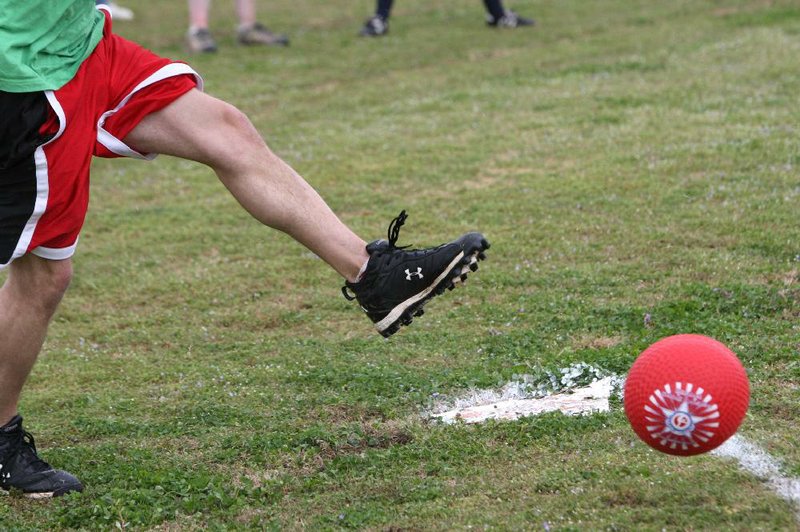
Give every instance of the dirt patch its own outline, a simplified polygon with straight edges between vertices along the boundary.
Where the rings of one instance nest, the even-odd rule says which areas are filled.
[[[387,424],[382,426],[362,425],[362,434],[353,436],[344,442],[332,444],[322,441],[318,442],[319,446],[319,457],[323,462],[333,460],[341,456],[359,454],[369,449],[384,449],[399,445],[405,445],[413,441],[413,435],[403,427]]]
[[[573,340],[574,349],[608,349],[620,344],[624,339],[620,336],[612,336],[610,337],[585,335]]]

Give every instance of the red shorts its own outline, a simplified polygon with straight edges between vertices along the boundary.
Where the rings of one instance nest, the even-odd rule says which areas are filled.
[[[91,55],[84,61],[73,79],[59,90],[43,92],[49,107],[42,115],[44,122],[36,125],[42,142],[30,153],[30,160],[18,157],[4,165],[0,159],[0,268],[28,252],[49,259],[66,259],[73,255],[85,217],[89,198],[89,173],[91,156],[151,159],[157,154],[141,154],[122,141],[146,115],[158,111],[195,87],[202,88],[202,79],[189,65],[160,57],[134,43],[112,33],[110,16],[107,11],[103,37]],[[17,140],[31,133],[22,131]]]

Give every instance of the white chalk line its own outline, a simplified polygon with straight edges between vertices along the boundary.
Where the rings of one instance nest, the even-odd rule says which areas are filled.
[[[763,481],[768,487],[780,497],[794,506],[796,519],[800,522],[800,478],[786,476],[782,472],[782,464],[762,448],[756,444],[739,435],[735,435],[710,453],[716,456],[733,459],[738,462],[740,468]]]
[[[469,423],[480,423],[490,420],[512,420],[548,412],[560,411],[566,415],[588,415],[593,413],[609,411],[609,399],[614,392],[623,388],[625,382],[617,376],[607,376],[600,378],[602,371],[587,365],[577,365],[560,370],[564,384],[573,384],[575,378],[588,372],[597,376],[589,386],[573,388],[559,393],[537,393],[531,398],[530,389],[520,382],[510,382],[498,390],[474,390],[449,406],[440,406],[439,411],[430,412],[429,416],[448,424],[460,422]],[[759,479],[773,492],[794,507],[796,519],[800,522],[800,478],[785,476],[780,462],[759,446],[740,435],[735,435],[709,454],[736,460],[741,469]]]
[[[460,421],[467,423],[480,423],[490,419],[501,420],[514,420],[528,416],[541,414],[547,412],[560,411],[567,415],[577,415],[598,412],[607,412],[609,408],[609,400],[613,387],[612,377],[607,377],[584,387],[575,389],[569,393],[558,393],[541,397],[529,398],[521,398],[511,397],[497,400],[481,401],[481,398],[491,394],[475,392],[471,400],[463,401],[469,404],[431,415],[446,423],[453,423]]]

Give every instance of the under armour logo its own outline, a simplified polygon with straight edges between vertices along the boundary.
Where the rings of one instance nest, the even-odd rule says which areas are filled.
[[[417,277],[421,279],[423,278],[422,269],[421,267],[417,267],[417,271],[416,272],[412,272],[408,269],[405,270],[406,276],[406,280],[410,281],[412,280],[412,276],[416,275]]]

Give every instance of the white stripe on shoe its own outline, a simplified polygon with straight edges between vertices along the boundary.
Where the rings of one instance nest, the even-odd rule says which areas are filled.
[[[450,274],[452,270],[464,256],[464,252],[462,250],[434,281],[425,289],[419,293],[409,298],[398,305],[383,319],[375,324],[378,331],[382,332],[396,322],[409,307],[424,299]]]
[[[23,493],[23,497],[34,500],[46,499],[53,498],[55,492],[40,492],[36,493]]]

